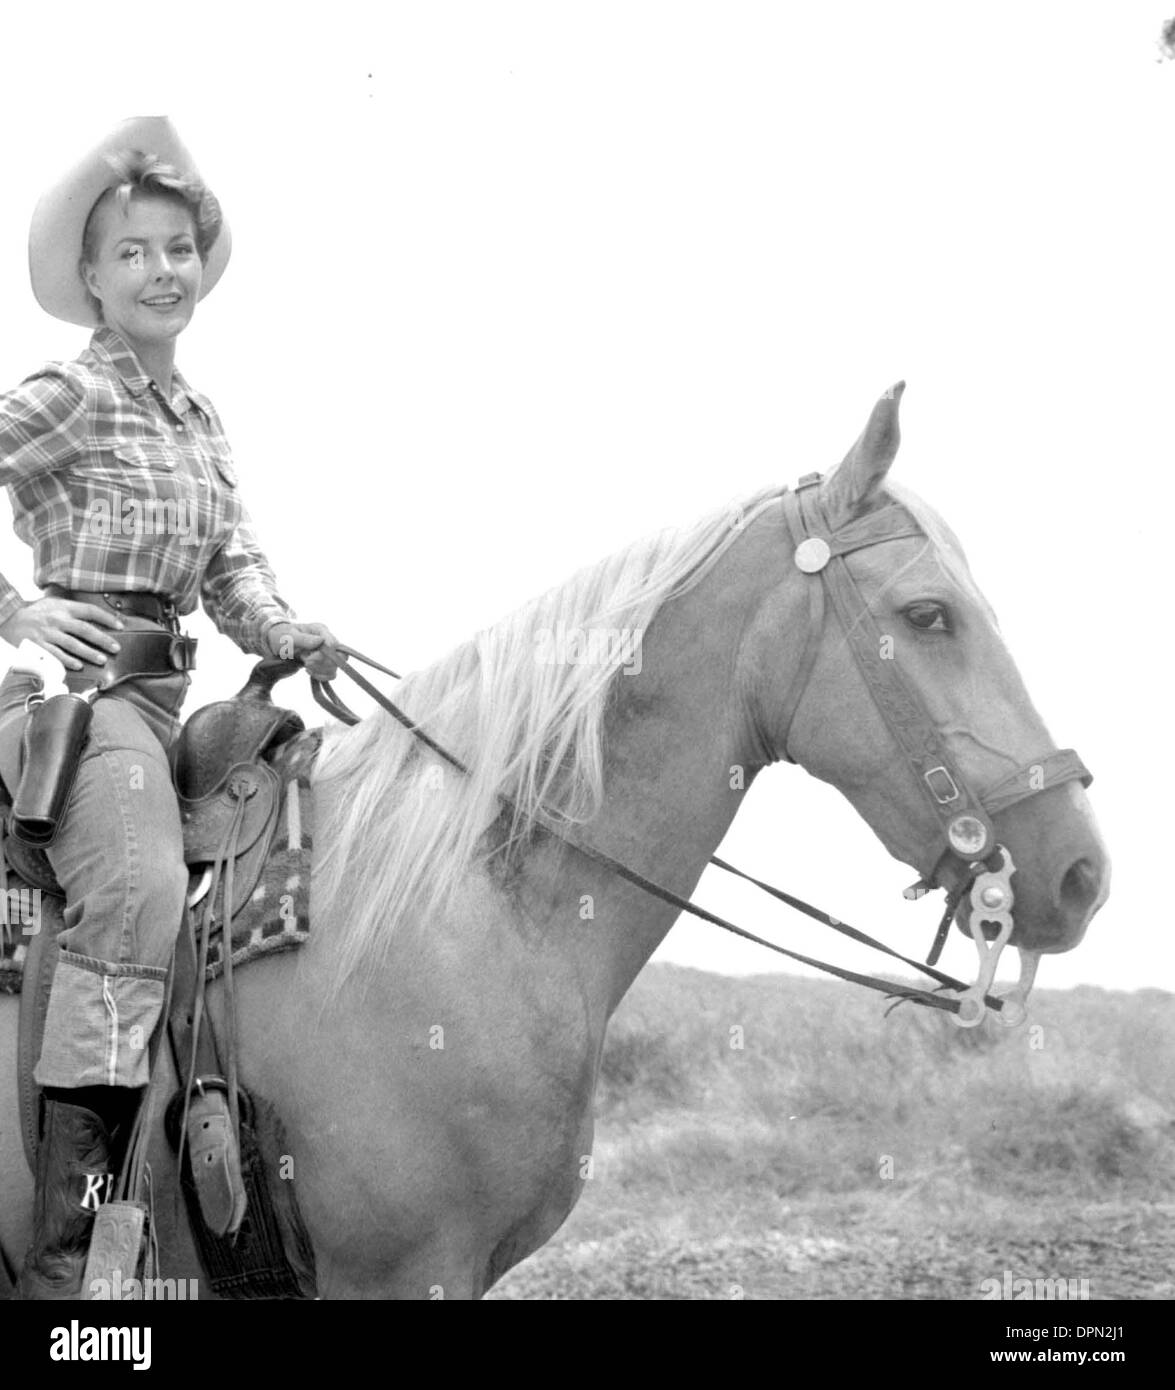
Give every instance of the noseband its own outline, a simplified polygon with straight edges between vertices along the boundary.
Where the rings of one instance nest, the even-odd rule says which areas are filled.
[[[784,714],[784,756],[789,731],[814,669],[824,625],[826,591],[872,699],[883,716],[942,832],[929,882],[924,880],[906,892],[915,897],[932,888],[948,866],[954,866],[961,896],[969,892],[970,927],[981,956],[981,978],[969,993],[984,992],[994,975],[999,951],[1010,935],[1013,898],[1010,881],[1014,869],[1009,852],[997,844],[991,817],[1020,802],[1073,779],[1088,787],[1093,778],[1072,748],[1046,753],[1019,768],[982,794],[975,791],[959,768],[916,691],[907,684],[896,661],[883,655],[884,636],[849,568],[845,556],[872,546],[903,538],[927,538],[906,509],[896,504],[856,519],[834,531],[828,525],[818,492],[823,475],[811,472],[781,496],[783,510],[795,547],[795,566],[808,577],[809,622],[805,648]],[[930,963],[935,964],[949,925],[949,912],[931,951]],[[986,922],[998,931],[989,951],[981,927]]]

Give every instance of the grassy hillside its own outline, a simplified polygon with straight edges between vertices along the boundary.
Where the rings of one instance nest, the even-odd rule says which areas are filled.
[[[493,1297],[535,1298],[654,1297],[976,1298],[988,1277],[1087,1278],[1091,1298],[1175,1297],[1175,995],[1154,989],[1128,994],[1091,989],[1034,993],[1028,1025],[958,1030],[943,1013],[904,1005],[886,1019],[881,998],[839,983],[778,976],[731,979],[666,965],[645,970],[613,1021],[603,1062],[594,1166],[577,1210],[551,1243],[501,1282]]]

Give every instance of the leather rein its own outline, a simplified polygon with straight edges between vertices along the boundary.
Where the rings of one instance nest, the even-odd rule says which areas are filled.
[[[1000,950],[1011,934],[1013,897],[1010,881],[1015,869],[1007,850],[996,844],[990,817],[1028,797],[1072,779],[1088,786],[1093,779],[1074,750],[1055,751],[1025,765],[980,797],[971,790],[918,697],[903,680],[895,661],[883,657],[883,636],[843,557],[854,552],[892,539],[926,536],[904,509],[896,505],[868,514],[833,532],[827,525],[816,491],[822,476],[813,472],[780,496],[795,548],[795,566],[808,577],[810,615],[806,647],[785,710],[788,733],[811,677],[825,624],[826,590],[872,697],[911,768],[940,827],[942,851],[932,875],[905,891],[908,899],[925,895],[951,861],[961,870],[948,898],[927,962],[916,961],[825,912],[713,856],[709,862],[849,938],[880,951],[962,995],[958,998],[844,969],[775,944],[674,893],[594,847],[569,839],[559,827],[539,816],[545,830],[578,853],[671,906],[779,954],[855,984],[883,992],[897,1003],[911,1002],[948,1012],[960,1026],[976,1026],[989,1008],[1001,1014],[1013,999],[989,994]],[[339,668],[420,742],[465,776],[469,769],[349,663],[349,657],[399,681],[398,673],[346,645],[338,644]],[[982,961],[979,980],[969,987],[935,967],[952,920],[966,894],[971,893],[971,931]],[[325,711],[349,726],[361,722],[328,682],[311,678],[313,698]],[[1035,969],[1036,953],[1027,952],[1020,983],[1003,1022],[1019,1023]],[[997,930],[994,945],[987,947],[984,923]],[[510,798],[499,797],[505,809],[516,810]]]

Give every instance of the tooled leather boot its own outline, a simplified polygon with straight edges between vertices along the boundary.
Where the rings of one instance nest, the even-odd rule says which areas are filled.
[[[44,1102],[43,1132],[37,1162],[33,1239],[14,1296],[24,1300],[67,1300],[87,1297],[81,1287],[95,1213],[107,1194],[111,1164],[110,1136],[105,1122],[90,1109],[49,1099]]]

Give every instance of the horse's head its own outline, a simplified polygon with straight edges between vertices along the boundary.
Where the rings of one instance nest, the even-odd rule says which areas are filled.
[[[1075,947],[1108,892],[1109,863],[1081,783],[1084,770],[1073,755],[1059,754],[1031,702],[1000,635],[994,614],[973,581],[956,537],[924,503],[886,482],[898,445],[899,385],[878,402],[861,437],[834,473],[786,495],[788,574],[763,616],[776,632],[771,658],[765,641],[756,642],[756,690],[770,693],[755,701],[760,737],[774,755],[789,758],[845,794],[892,854],[938,886],[958,887],[997,844],[1007,847],[1014,863],[1014,943],[1032,951],[1059,952]],[[801,637],[778,644],[779,627]]]

